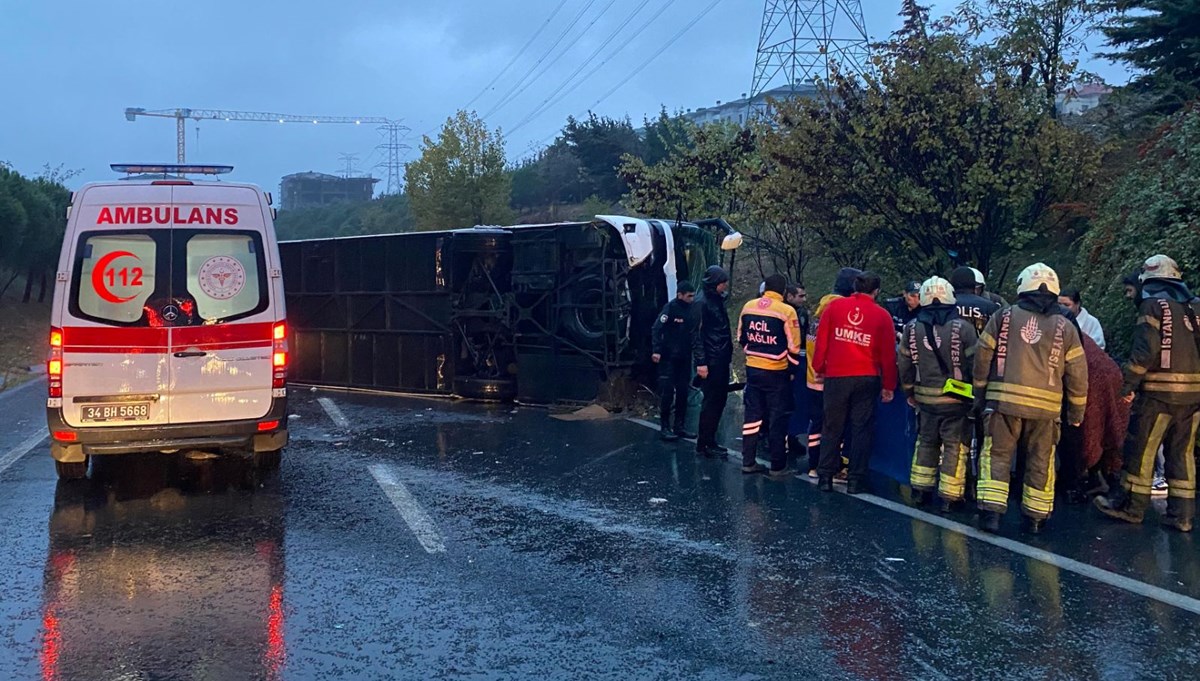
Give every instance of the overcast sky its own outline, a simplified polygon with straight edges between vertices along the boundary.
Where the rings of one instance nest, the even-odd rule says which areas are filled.
[[[124,108],[171,109],[182,107],[339,116],[378,116],[400,119],[411,127],[409,159],[415,154],[421,137],[481,93],[471,106],[506,133],[511,161],[552,140],[568,116],[589,111],[641,121],[664,105],[670,110],[695,108],[733,99],[750,89],[763,0],[460,0],[453,2],[401,0],[180,1],[0,0],[0,158],[25,174],[36,174],[45,163],[83,170],[73,184],[112,177],[109,162],[175,160],[175,125],[173,119],[124,120]],[[281,176],[301,170],[341,173],[340,153],[358,154],[355,168],[382,176],[379,133],[367,126],[204,121],[187,125],[188,161],[234,164],[234,178],[276,190]],[[897,27],[899,0],[862,0],[870,38],[880,40]],[[1127,80],[1123,70],[1100,60],[1085,64],[1115,83]],[[651,61],[651,56],[712,3],[717,4],[665,52]],[[564,82],[575,89],[556,103],[550,95]],[[657,14],[657,18],[620,52],[612,52]],[[577,15],[581,18],[554,51],[549,49]],[[488,89],[483,89],[519,54],[517,62]],[[544,30],[528,50],[520,51],[540,27]],[[580,79],[606,58],[610,61],[584,81]],[[603,42],[627,19],[628,23],[610,43]],[[553,106],[531,117],[549,97]],[[495,109],[509,92],[512,100]]]

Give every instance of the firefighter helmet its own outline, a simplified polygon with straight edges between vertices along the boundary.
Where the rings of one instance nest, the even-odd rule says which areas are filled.
[[[1165,255],[1159,254],[1151,257],[1146,260],[1143,266],[1143,271],[1139,278],[1143,281],[1150,279],[1164,279],[1177,280],[1181,279],[1181,272],[1175,260]]]
[[[920,306],[926,306],[936,303],[952,305],[956,303],[956,298],[950,282],[943,278],[936,276],[932,276],[920,285]]]
[[[1018,277],[1018,293],[1029,293],[1042,291],[1051,293],[1057,296],[1060,291],[1059,279],[1055,271],[1043,263],[1039,262],[1026,267]]]

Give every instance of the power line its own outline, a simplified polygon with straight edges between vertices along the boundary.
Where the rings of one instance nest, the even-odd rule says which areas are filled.
[[[549,62],[538,71],[537,64],[523,77],[505,97],[487,113],[482,117],[486,120],[512,102],[545,74],[570,48],[572,44],[568,44]],[[609,1],[574,40],[581,37],[615,4],[616,0]],[[551,48],[546,57],[554,52],[582,16],[582,11]],[[585,12],[596,0],[589,0],[584,9]],[[544,61],[545,57],[538,62]]]
[[[604,49],[609,48],[618,34],[637,16],[650,0],[642,0],[629,15],[608,34],[588,56],[583,59],[575,69],[555,88],[513,127],[519,127],[531,116],[536,115],[545,105],[575,79]],[[624,40],[617,49],[628,44],[628,40]],[[668,5],[674,0],[668,0]]]
[[[632,72],[593,103],[589,109],[595,107],[622,87],[630,80],[636,76],[658,57],[676,42],[723,0],[713,0],[705,9],[664,44],[652,55]]]
[[[627,47],[633,44],[635,39],[648,28],[673,4],[676,0],[667,0],[650,19],[645,22],[635,31],[625,39],[601,61],[597,64],[581,78],[560,94],[558,93],[573,77],[608,45],[604,43],[591,55],[581,65],[560,87],[553,92],[533,111],[507,131],[511,133],[531,122],[557,104],[587,81]],[[630,16],[628,20],[614,32],[614,36],[634,17]],[[611,42],[612,36],[605,43]],[[643,2],[643,6],[648,3]]]
[[[724,0],[714,0],[708,5],[701,12],[665,43],[658,50],[583,111],[575,115],[582,116],[612,95],[643,70],[659,56],[672,46],[719,4]],[[542,145],[559,136],[560,130],[541,140]]]
[[[504,74],[508,72],[534,43],[566,4],[568,0],[561,0],[555,8],[529,39],[504,67],[474,96],[462,108],[467,110],[494,86]],[[439,127],[436,125],[422,133],[422,137],[428,136]]]
[[[533,44],[558,13],[566,4],[567,0],[561,0],[548,17],[514,57],[505,65],[487,85],[462,108],[467,109],[490,89],[520,58]]]

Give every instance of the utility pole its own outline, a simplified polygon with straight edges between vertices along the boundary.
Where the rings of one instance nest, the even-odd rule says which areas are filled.
[[[869,44],[860,0],[765,0],[762,24],[748,106],[752,106],[755,97],[771,89],[786,86],[794,92],[803,84],[828,80],[834,70],[849,74],[858,74],[868,70]]]
[[[378,150],[384,152],[386,158],[375,166],[386,173],[386,184],[385,195],[395,195],[400,193],[403,182],[403,170],[402,151],[409,149],[409,146],[401,142],[404,133],[409,132],[409,128],[395,121],[389,121],[376,128],[386,137],[386,142],[377,146]]]
[[[357,172],[354,167],[354,163],[358,158],[358,154],[348,153],[338,153],[339,161],[343,163],[343,177],[348,178],[353,177]]]

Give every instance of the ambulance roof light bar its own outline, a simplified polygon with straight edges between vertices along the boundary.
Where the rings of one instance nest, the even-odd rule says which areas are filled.
[[[176,164],[110,164],[110,168],[115,172],[124,173],[131,175],[135,174],[176,175],[190,174],[213,175],[219,175],[232,172],[234,166],[228,165],[198,165]]]

